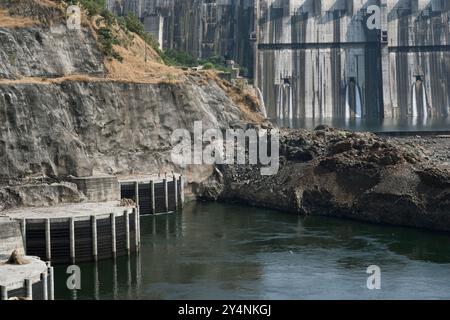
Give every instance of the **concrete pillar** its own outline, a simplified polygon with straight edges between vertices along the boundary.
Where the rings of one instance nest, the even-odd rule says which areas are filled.
[[[51,261],[51,221],[48,217],[45,221],[45,239],[46,255],[46,259],[49,261]]]
[[[165,212],[168,212],[169,211],[168,200],[169,200],[168,197],[168,183],[166,177],[164,180],[163,178],[164,190],[164,194],[165,208]]]
[[[91,220],[92,236],[92,243],[93,257],[94,261],[97,261],[98,257],[98,246],[97,227],[97,220],[96,216],[91,216]]]
[[[94,270],[94,298],[95,300],[99,300],[99,285],[100,287],[99,281],[98,264],[96,260]]]
[[[27,251],[27,247],[26,226],[26,219],[22,219],[21,225],[21,229],[23,242],[24,252],[26,256]]]
[[[139,210],[139,184],[137,180],[135,183],[135,196],[136,202],[136,206]]]
[[[135,221],[135,250],[138,251],[139,249],[139,216],[137,211],[134,207],[133,210],[133,214]]]
[[[125,210],[124,213],[125,224],[126,240],[126,249],[128,254],[130,254],[130,232],[129,219],[129,215],[128,210]]]
[[[154,180],[150,181],[150,190],[151,208],[151,214],[155,214],[155,191]]]
[[[110,217],[111,229],[112,247],[112,254],[115,259],[116,257],[116,223],[115,214],[113,213],[111,213]]]
[[[138,245],[137,250],[139,250],[141,241],[140,222],[140,217],[138,212],[137,217],[137,241]]]
[[[6,286],[0,286],[1,295],[1,299],[0,300],[8,300],[8,290]]]
[[[25,279],[24,282],[25,287],[26,291],[26,298],[30,299],[31,300],[33,299],[32,286],[32,281],[29,279]]]
[[[175,176],[173,177],[174,187],[174,194],[175,208],[178,209],[178,182]]]
[[[75,223],[74,218],[70,218],[69,221],[70,242],[70,254],[71,262],[74,263],[76,258],[75,255]]]
[[[48,285],[47,276],[47,272],[43,272],[41,275],[42,287],[43,293],[42,291],[43,300],[48,300]]]
[[[183,208],[184,204],[184,177],[182,174],[179,179],[180,181],[179,180],[180,188],[180,207]]]
[[[113,267],[113,300],[117,300],[118,298],[118,275],[117,264],[116,260],[114,260]]]
[[[50,300],[54,300],[54,268],[52,267],[48,264],[48,289],[49,295],[48,293],[49,299]]]

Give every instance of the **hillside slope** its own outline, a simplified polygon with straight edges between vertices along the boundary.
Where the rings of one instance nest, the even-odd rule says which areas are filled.
[[[71,201],[81,201],[83,197],[74,185],[68,182],[70,176],[149,174],[167,171],[174,169],[170,159],[170,133],[177,128],[192,130],[194,121],[202,120],[205,127],[227,128],[231,126],[246,126],[249,121],[257,124],[262,121],[257,100],[250,93],[219,80],[213,73],[192,73],[164,65],[155,52],[136,35],[127,35],[117,28],[114,35],[123,40],[113,48],[122,56],[122,62],[106,57],[100,45],[96,30],[102,25],[84,17],[81,31],[69,31],[61,21],[62,11],[58,5],[48,7],[49,1],[27,0],[24,11],[24,1],[18,0],[11,1],[1,0],[2,13],[19,22],[25,19],[28,23],[0,23],[0,40],[4,45],[0,46],[0,169],[0,210],[21,205],[47,205]],[[191,181],[205,180],[213,168],[198,168],[185,172]],[[52,12],[48,20],[42,18],[46,12]],[[20,16],[25,11],[33,14]],[[16,6],[3,6],[7,2]]]

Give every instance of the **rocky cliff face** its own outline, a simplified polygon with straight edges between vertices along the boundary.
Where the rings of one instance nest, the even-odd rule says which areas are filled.
[[[450,166],[431,162],[425,150],[414,144],[400,144],[385,140],[371,134],[347,132],[324,127],[314,131],[285,131],[281,133],[280,170],[275,176],[260,176],[258,167],[250,166],[221,166],[213,179],[203,186],[204,198],[226,201],[234,201],[308,215],[317,215],[348,218],[372,222],[450,231],[450,220],[448,214],[448,207],[450,203]]]
[[[170,157],[170,137],[173,130],[181,128],[192,130],[195,121],[202,120],[204,127],[226,128],[237,125],[244,125],[246,117],[241,101],[244,96],[231,99],[229,89],[209,74],[184,74],[179,70],[173,73],[175,79],[160,78],[155,74],[153,79],[140,82],[130,80],[135,69],[145,74],[158,73],[160,69],[169,74],[171,69],[152,60],[138,70],[143,58],[131,57],[133,52],[144,52],[142,40],[129,40],[131,49],[117,48],[124,57],[124,63],[105,61],[91,28],[84,26],[81,31],[70,32],[63,24],[53,24],[47,27],[39,24],[31,27],[0,28],[0,41],[4,44],[0,48],[0,210],[21,205],[49,205],[65,202],[80,202],[85,198],[70,180],[70,176],[81,177],[103,175],[155,174],[173,169]],[[202,179],[208,175],[208,170],[198,170],[192,179]],[[122,71],[111,77],[107,69],[108,64]],[[130,76],[125,79],[118,77],[124,73]]]
[[[16,79],[22,77],[32,77],[53,78],[76,74],[105,75],[105,70],[103,63],[103,56],[97,46],[94,38],[87,28],[80,31],[70,31],[63,25],[57,25],[45,30],[41,27],[19,28],[0,28],[0,43],[2,44],[0,50],[0,79]]]
[[[105,81],[91,82],[66,81],[52,84],[4,84],[0,86],[1,155],[0,178],[9,179],[34,175],[50,177],[75,176],[89,176],[95,174],[117,174],[135,172],[153,172],[168,161],[166,151],[170,150],[169,142],[172,131],[178,128],[192,128],[195,121],[202,120],[206,126],[224,128],[234,123],[239,124],[239,110],[213,80],[201,86],[193,78],[181,84],[152,84],[114,83]]]

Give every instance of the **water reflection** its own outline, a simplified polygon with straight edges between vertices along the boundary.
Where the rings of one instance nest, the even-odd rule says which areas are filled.
[[[372,119],[362,118],[350,118],[344,119],[334,118],[312,119],[295,119],[288,121],[285,119],[278,119],[274,121],[281,127],[288,127],[296,129],[302,128],[305,129],[313,129],[319,125],[324,124],[328,125],[332,127],[346,129],[354,131],[388,132],[407,131],[446,131],[450,130],[450,117],[405,117],[401,118],[388,118],[384,119],[376,118]]]
[[[182,213],[141,218],[142,246],[139,253],[111,260],[80,265],[82,272],[82,289],[74,293],[65,288],[65,266],[59,266],[56,270],[56,297],[60,299],[295,299],[320,298],[324,299],[431,298],[450,298],[450,251],[450,236],[417,230],[374,225],[350,221],[316,217],[304,217],[267,210],[230,205],[210,204],[189,204]],[[382,268],[383,288],[378,292],[369,291],[365,286],[367,277],[366,268],[374,263]]]

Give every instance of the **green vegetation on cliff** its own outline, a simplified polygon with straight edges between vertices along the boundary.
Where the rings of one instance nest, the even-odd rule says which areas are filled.
[[[93,16],[99,14],[100,14],[105,10],[106,6],[106,0],[70,0],[68,4],[79,5],[82,7],[87,11],[89,15]]]

